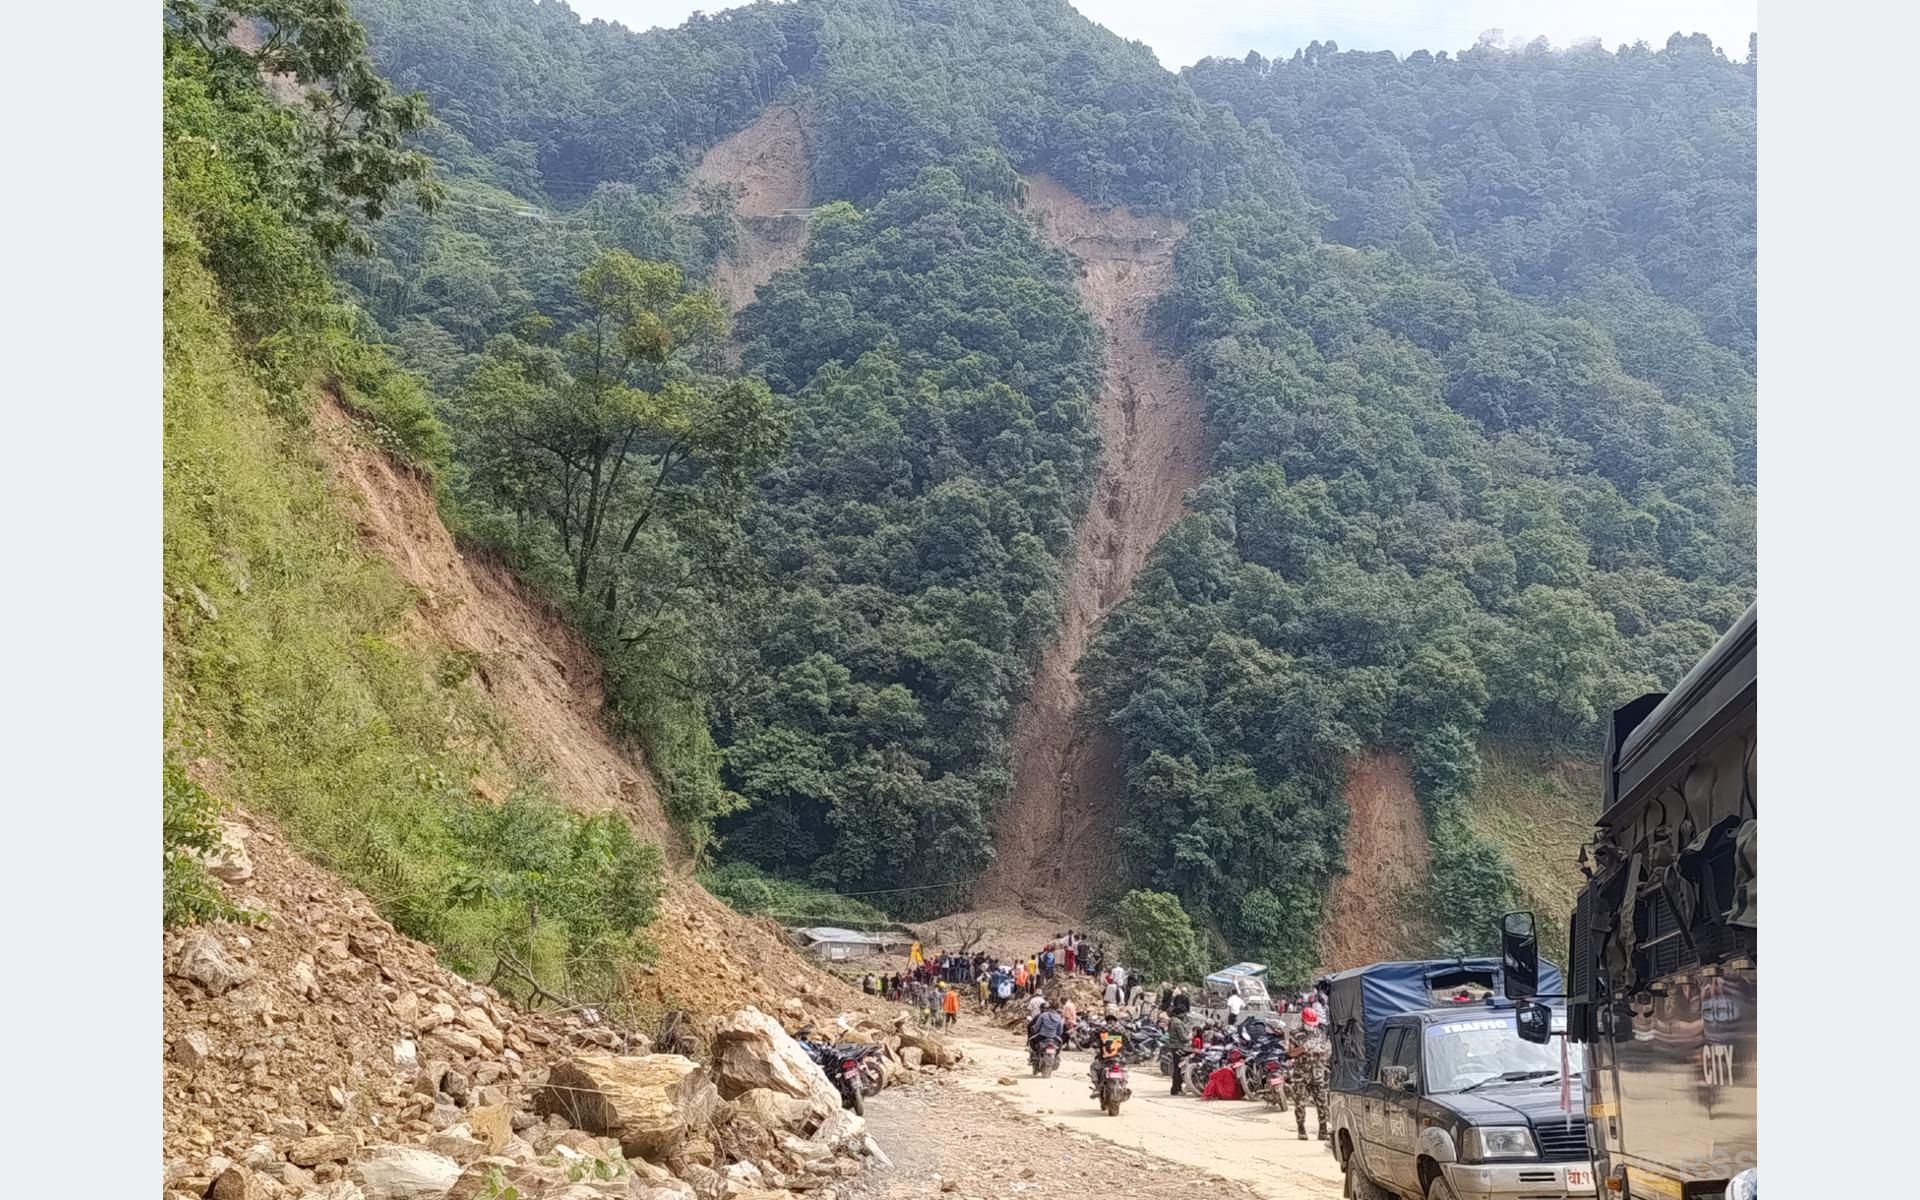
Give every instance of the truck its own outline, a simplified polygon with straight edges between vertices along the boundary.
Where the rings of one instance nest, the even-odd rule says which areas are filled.
[[[1268,968],[1263,964],[1243,962],[1225,967],[1205,977],[1202,1010],[1210,1019],[1223,1020],[1229,1011],[1229,998],[1237,994],[1242,1000],[1242,1014],[1256,1015],[1269,1020],[1273,1017],[1273,1005],[1267,983]]]
[[[1562,1039],[1554,1050],[1520,1035],[1532,1023],[1550,1037],[1555,1014],[1542,1003],[1515,1004],[1507,995],[1558,992],[1562,978],[1550,962],[1529,961],[1526,978],[1513,978],[1520,966],[1504,957],[1376,963],[1321,979],[1331,1040],[1328,1089],[1329,1148],[1345,1174],[1345,1196],[1376,1200],[1392,1196],[1431,1200],[1529,1200],[1595,1196],[1580,1052]]]
[[[1590,1119],[1602,1196],[1685,1198],[1731,1194],[1729,1183],[1757,1172],[1757,811],[1756,807],[1757,609],[1751,606],[1669,693],[1645,695],[1613,712],[1606,750],[1604,808],[1580,860],[1587,876],[1571,915],[1566,983],[1567,1037],[1585,1047]]]

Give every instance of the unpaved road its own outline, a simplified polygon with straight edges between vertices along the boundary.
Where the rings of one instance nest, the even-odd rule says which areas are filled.
[[[1088,1096],[1085,1053],[1070,1052],[1051,1080],[1031,1076],[1018,1037],[965,1016],[957,1036],[948,1035],[971,1060],[941,1081],[876,1096],[869,1107],[870,1128],[896,1164],[894,1171],[871,1172],[851,1194],[885,1200],[934,1195],[951,1178],[961,1199],[1026,1195],[1123,1195],[1188,1199],[1202,1192],[1214,1200],[1248,1195],[1269,1200],[1330,1200],[1341,1195],[1341,1175],[1324,1142],[1297,1140],[1293,1115],[1248,1102],[1208,1102],[1168,1095],[1168,1081],[1147,1067],[1133,1074],[1134,1093],[1117,1118],[1103,1115]]]

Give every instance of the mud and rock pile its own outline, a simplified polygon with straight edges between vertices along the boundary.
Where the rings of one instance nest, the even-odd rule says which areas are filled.
[[[752,1007],[692,1025],[684,1053],[656,1053],[649,1037],[588,1012],[531,1012],[439,965],[431,948],[396,933],[367,898],[300,858],[269,825],[240,814],[224,830],[228,848],[213,865],[233,900],[261,916],[258,926],[221,923],[167,932],[164,941],[164,1189],[169,1199],[471,1200],[517,1193],[521,1200],[579,1200],[612,1196],[667,1200],[777,1200],[798,1194],[832,1200],[833,1186],[882,1156],[782,1020]],[[837,1039],[876,1041],[879,1085],[905,1082],[958,1056],[899,1017],[847,1011],[827,1018],[819,996],[785,1001],[782,1015],[794,1026],[817,1021]]]

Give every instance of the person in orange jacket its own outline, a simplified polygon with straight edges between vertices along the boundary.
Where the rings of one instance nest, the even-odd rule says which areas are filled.
[[[942,1006],[944,1014],[944,1023],[948,1028],[956,1025],[959,1009],[959,995],[958,990],[950,985],[945,985]]]

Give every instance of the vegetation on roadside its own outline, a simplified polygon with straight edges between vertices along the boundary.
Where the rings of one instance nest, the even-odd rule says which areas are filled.
[[[1121,961],[1137,972],[1143,986],[1150,986],[1153,979],[1186,981],[1204,976],[1201,939],[1175,894],[1136,888],[1125,893],[1116,903],[1109,918],[1121,939]]]
[[[447,438],[418,383],[356,334],[353,318],[333,303],[325,267],[346,216],[375,217],[394,188],[421,177],[405,154],[385,158],[408,110],[371,77],[344,6],[319,0],[273,7],[283,33],[254,54],[205,39],[256,8],[172,3],[165,45],[164,322],[165,667],[169,721],[219,768],[223,796],[273,817],[304,852],[368,894],[400,930],[438,946],[452,967],[523,996],[544,991],[609,999],[648,952],[642,930],[656,912],[663,872],[657,848],[636,843],[625,822],[580,816],[544,798],[495,715],[435,649],[401,636],[414,598],[390,569],[368,556],[314,449],[309,415],[316,389],[331,391],[381,439],[425,469],[447,469]],[[213,803],[169,759],[165,780],[168,920],[225,917],[185,861],[214,830]],[[260,67],[270,65],[352,101],[348,110],[285,108],[266,94]],[[506,780],[505,804],[479,801],[473,780]]]
[[[854,897],[845,896],[765,872],[745,861],[733,861],[695,875],[701,885],[732,908],[747,915],[772,917],[784,924],[823,925],[867,929],[896,926],[894,918],[880,908]]]

